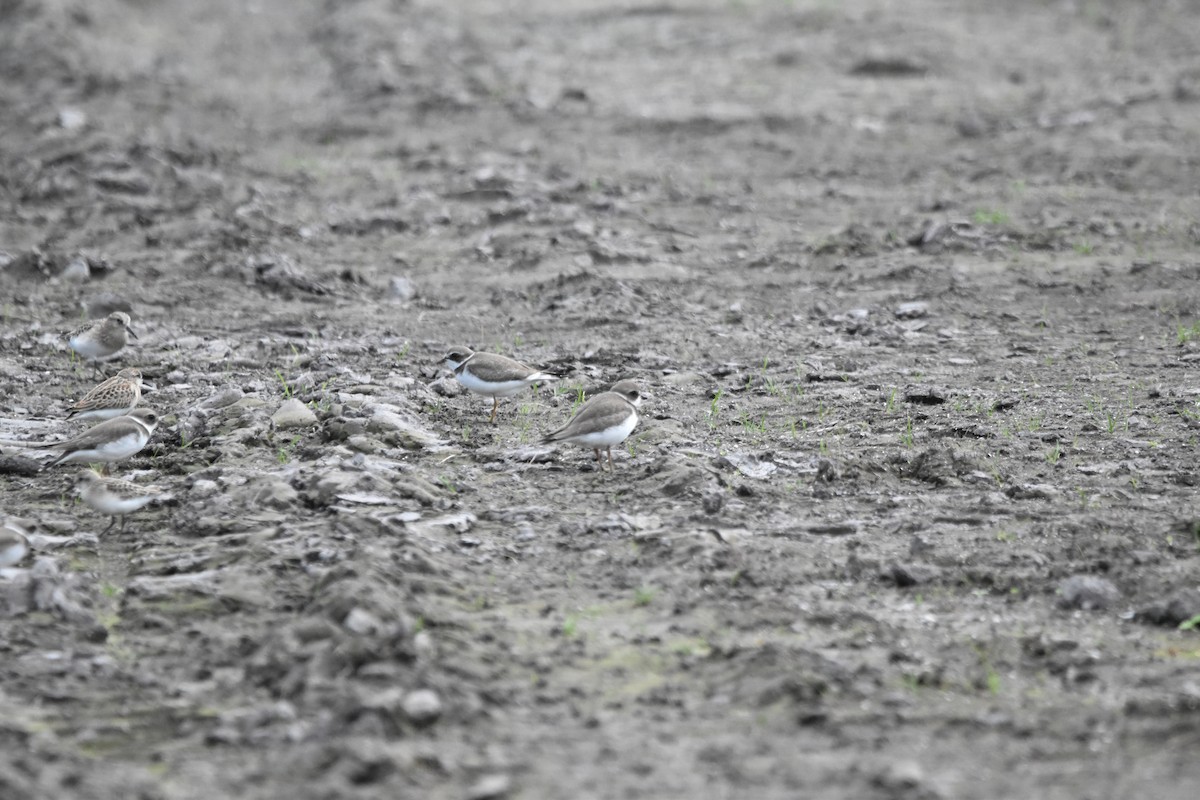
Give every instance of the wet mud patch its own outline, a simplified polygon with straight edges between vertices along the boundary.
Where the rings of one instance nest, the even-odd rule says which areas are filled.
[[[34,548],[27,561],[0,570],[0,794],[15,797],[367,797],[413,793],[431,797],[967,797],[1129,794],[1149,784],[1164,798],[1194,796],[1197,518],[1193,503],[1197,413],[1196,173],[1185,146],[1198,128],[1192,10],[1172,2],[909,10],[764,4],[400,4],[361,0],[304,7],[9,3],[0,8],[0,103],[5,107],[0,172],[0,492]],[[157,388],[143,399],[164,417],[149,446],[114,469],[121,477],[171,484],[172,502],[132,515],[120,533],[70,494],[71,468],[45,469],[11,441],[63,437],[67,409],[95,383],[60,334],[115,309],[130,311],[140,338],[107,367],[137,366]],[[583,400],[628,377],[648,394],[639,426],[601,472],[585,448],[541,444]],[[499,418],[437,365],[454,344],[507,354],[561,378],[501,403]]]

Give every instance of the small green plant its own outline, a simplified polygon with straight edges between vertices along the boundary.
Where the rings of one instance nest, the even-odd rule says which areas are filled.
[[[470,443],[472,436],[472,427],[468,424],[464,424],[462,428],[461,435],[462,441],[465,443]]]
[[[573,615],[567,617],[563,622],[561,628],[562,635],[567,638],[571,638],[576,635],[578,628],[578,619]]]
[[[297,434],[286,444],[279,447],[276,456],[277,460],[281,465],[289,462],[292,452],[301,439],[301,435]]]
[[[447,474],[441,474],[438,479],[443,488],[447,490],[451,494],[457,494],[458,492],[457,487],[451,476]]]
[[[655,596],[656,590],[651,587],[641,587],[635,590],[634,601],[634,606],[646,606],[650,604]]]
[[[1181,324],[1177,324],[1177,344],[1182,345],[1194,338],[1200,336],[1200,321],[1196,321],[1190,326],[1185,326]]]
[[[281,386],[284,398],[289,400],[293,395],[293,389],[283,374],[281,370],[276,369],[275,374]]]
[[[1200,613],[1188,619],[1179,624],[1178,629],[1184,631],[1192,630],[1200,626]]]
[[[1010,219],[1009,215],[1004,211],[996,209],[977,209],[972,216],[973,221],[979,224],[994,225],[1002,225],[1008,223]]]
[[[897,389],[893,388],[890,393],[885,405],[885,412],[890,415],[894,412],[896,405]]]
[[[995,540],[1006,543],[1013,540],[1013,535],[1009,532],[1005,530],[1001,529],[995,535]]]
[[[709,427],[712,428],[716,426],[721,411],[720,406],[720,402],[723,395],[723,390],[718,388],[713,395],[710,401],[709,418]]]
[[[904,432],[901,435],[901,441],[906,448],[911,448],[914,443],[914,437],[912,420],[911,415],[906,415],[906,420]]]
[[[1080,255],[1091,255],[1094,250],[1094,245],[1086,241],[1078,242],[1073,245],[1073,250]]]
[[[411,350],[411,343],[407,341],[396,351],[394,358],[399,362],[406,360]]]
[[[1076,492],[1079,499],[1081,508],[1086,510],[1089,506],[1091,499],[1090,495],[1083,486],[1076,487]]]
[[[1061,445],[1057,443],[1049,450],[1048,450],[1045,457],[1047,462],[1051,465],[1055,465],[1059,462],[1061,455]]]

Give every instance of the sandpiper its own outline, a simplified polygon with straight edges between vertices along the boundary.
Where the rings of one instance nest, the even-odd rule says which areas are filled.
[[[47,463],[47,467],[65,463],[108,463],[122,460],[139,452],[149,441],[158,423],[158,414],[150,408],[134,408],[127,414],[102,422],[74,437],[61,441],[38,443],[4,440],[3,445],[30,448],[56,449],[60,451],[59,455]]]
[[[29,543],[25,533],[22,529],[12,522],[7,522],[0,526],[0,568],[12,566],[20,562],[29,553]]]
[[[73,405],[68,415],[67,419],[84,420],[91,419],[106,420],[125,415],[136,407],[141,398],[142,384],[142,375],[139,369],[130,367],[121,370],[114,376],[99,384]]]
[[[138,510],[153,502],[167,499],[171,496],[159,487],[137,484],[126,480],[103,476],[91,469],[85,469],[78,475],[76,487],[82,500],[94,510],[112,517],[110,524],[102,533],[106,532],[120,521],[119,531],[123,530],[126,515]]]
[[[75,330],[68,335],[68,343],[72,350],[91,363],[95,369],[98,362],[106,361],[116,356],[127,344],[127,335],[138,338],[131,326],[131,318],[126,312],[114,311],[101,321],[90,323]]]
[[[512,396],[536,383],[557,380],[556,376],[536,370],[526,365],[504,356],[488,353],[477,353],[466,347],[454,347],[443,358],[441,362],[451,369],[459,382],[473,392],[491,397],[494,404],[489,422],[495,423],[499,398]]]
[[[641,402],[641,394],[636,381],[627,379],[618,382],[609,390],[586,401],[567,425],[547,435],[543,442],[571,442],[593,448],[594,458],[603,470],[600,450],[607,450],[609,467],[613,469],[612,447],[621,443],[632,433],[639,420],[637,409]]]

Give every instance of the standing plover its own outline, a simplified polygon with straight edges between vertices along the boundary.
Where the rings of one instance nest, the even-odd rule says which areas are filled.
[[[636,381],[627,379],[618,382],[608,391],[595,396],[584,403],[567,425],[547,435],[543,442],[570,442],[593,448],[595,459],[603,469],[601,450],[607,450],[610,471],[613,466],[611,449],[625,440],[633,431],[639,420],[637,409],[641,402],[641,394]]]
[[[60,451],[59,455],[47,463],[47,467],[65,463],[91,463],[120,461],[137,453],[148,443],[158,423],[158,414],[150,408],[134,408],[127,414],[102,422],[74,437],[61,441],[40,443],[4,441],[4,445],[28,448],[56,449]]]
[[[125,415],[136,407],[141,398],[142,375],[139,369],[130,367],[121,370],[114,376],[100,383],[73,405],[68,415],[68,419],[84,420],[88,419],[105,420]]]
[[[0,568],[12,566],[20,562],[29,553],[29,543],[23,530],[10,521],[0,526]]]
[[[96,511],[112,516],[112,520],[102,533],[106,532],[120,521],[119,531],[123,530],[126,515],[138,510],[153,502],[167,499],[171,496],[158,487],[138,484],[117,478],[102,476],[91,469],[85,469],[79,475],[75,486],[84,502]]]
[[[489,422],[495,423],[499,398],[512,396],[536,383],[553,381],[558,377],[537,370],[507,357],[489,353],[477,353],[466,347],[457,347],[450,350],[442,359],[442,363],[452,370],[457,380],[469,390],[493,398],[493,408]]]
[[[121,311],[114,311],[104,319],[81,327],[70,333],[67,338],[70,348],[98,369],[97,362],[106,361],[116,356],[128,343],[127,335],[138,338],[132,329],[130,315]]]

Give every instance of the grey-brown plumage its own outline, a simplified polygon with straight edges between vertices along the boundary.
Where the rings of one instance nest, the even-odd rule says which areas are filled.
[[[89,419],[105,420],[124,415],[136,407],[141,398],[142,375],[139,369],[130,367],[123,369],[91,390],[73,406],[68,414],[68,419],[84,420]]]
[[[607,450],[609,467],[613,468],[612,447],[621,443],[631,434],[638,422],[637,408],[641,402],[641,393],[636,381],[627,379],[618,382],[608,391],[595,396],[583,404],[573,418],[563,427],[547,435],[542,442],[573,442],[593,449],[595,461],[601,461],[601,450]]]
[[[512,396],[536,383],[556,380],[556,376],[540,371],[502,355],[487,353],[477,353],[466,347],[452,348],[441,361],[454,372],[456,380],[472,391],[493,398],[493,406],[489,422],[495,423],[498,406],[498,398]]]
[[[158,486],[143,485],[116,478],[103,476],[88,468],[79,474],[76,487],[82,500],[96,511],[111,516],[111,523],[102,532],[106,532],[119,522],[120,526],[119,530],[123,530],[126,515],[138,510],[151,503],[167,499],[171,496]]]
[[[131,457],[147,445],[158,424],[158,414],[151,409],[143,407],[134,409],[128,414],[104,421],[74,437],[62,441],[46,442],[17,442],[5,440],[4,445],[28,448],[58,449],[59,455],[47,463],[47,467],[65,463],[109,463]]]
[[[80,327],[68,335],[68,342],[72,350],[95,366],[97,362],[106,361],[116,356],[127,345],[128,337],[138,338],[131,326],[131,318],[126,312],[114,311],[103,320]]]

